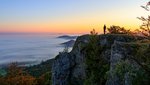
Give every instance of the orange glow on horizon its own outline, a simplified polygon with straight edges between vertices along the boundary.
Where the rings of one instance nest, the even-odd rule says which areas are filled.
[[[5,26],[2,28],[6,28],[7,29],[0,30],[0,32],[29,32],[40,33],[38,32],[45,33],[43,32],[49,33],[47,32],[54,33],[88,33],[93,29],[95,29],[97,32],[102,33],[103,31],[103,25],[105,24],[86,24],[80,23],[82,24],[58,24],[60,25],[54,24],[53,25],[47,24],[39,24],[35,25],[37,24],[31,25],[20,25],[12,26],[10,30],[10,27]],[[139,28],[140,24],[140,22],[138,23],[139,22],[133,24],[133,23],[130,24],[129,22],[128,25],[120,23],[118,24],[110,24],[108,23],[106,24],[107,28],[111,26],[112,25],[116,25],[122,27],[126,27],[124,28],[134,30]]]
[[[13,4],[9,7],[6,5],[4,6],[8,7],[8,11],[3,8],[1,8],[3,13],[5,14],[2,13],[0,17],[1,18],[0,23],[0,32],[36,32],[34,33],[44,32],[49,33],[47,32],[54,33],[89,33],[94,28],[97,32],[102,33],[104,24],[108,27],[112,25],[114,25],[122,27],[133,30],[138,29],[142,22],[136,18],[142,16],[146,17],[150,13],[148,12],[144,12],[146,11],[139,6],[147,2],[140,0],[135,1],[129,0],[125,1],[115,0],[111,2],[113,3],[108,3],[108,1],[102,0],[93,1],[89,0],[77,1],[51,1],[51,0],[46,3],[45,2],[40,2],[39,3],[40,5],[44,4],[40,7],[33,1],[29,7],[26,7],[26,4],[22,3],[21,4],[16,6],[15,4],[20,2],[15,1],[17,2],[12,1]],[[47,4],[49,2],[55,2],[55,4],[50,3],[52,4],[51,5]],[[62,4],[56,5],[60,2],[65,2]],[[36,6],[34,8],[33,4],[34,5]]]
[[[0,28],[4,28],[0,30],[0,32],[36,32],[34,33],[40,32],[61,33],[88,33],[93,29],[95,29],[97,32],[102,33],[103,31],[103,26],[105,23],[107,27],[110,27],[112,25],[116,25],[122,27],[126,27],[124,28],[133,30],[138,29],[141,23],[142,22],[135,18],[137,17],[128,18],[124,17],[107,17],[106,20],[103,16],[99,17],[89,17],[76,19],[70,20],[61,20],[50,22],[46,21],[36,22],[17,22],[9,23],[9,26],[8,23],[0,23]],[[115,21],[113,20],[116,19]]]

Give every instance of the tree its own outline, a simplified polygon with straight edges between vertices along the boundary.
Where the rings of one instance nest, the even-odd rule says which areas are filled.
[[[87,76],[85,81],[84,84],[87,85],[104,85],[106,82],[105,77],[104,79],[105,75],[106,71],[107,73],[108,68],[106,66],[108,65],[106,61],[101,55],[101,53],[103,49],[101,45],[99,43],[99,36],[97,35],[98,33],[93,29],[91,32],[91,33],[90,37],[89,42],[85,48],[83,48],[85,52],[85,56],[86,70],[86,76]]]
[[[67,45],[66,44],[63,50],[63,53],[68,53],[69,51],[69,46]]]
[[[110,26],[110,28],[107,28],[109,33],[114,34],[130,34],[130,30],[126,30],[124,27],[116,26],[112,25],[114,26]]]
[[[98,34],[95,30],[94,28],[91,32],[90,30],[91,35],[94,36]]]
[[[141,69],[142,68],[146,71],[149,76],[150,76],[150,57],[149,59],[150,51],[150,47],[148,46],[143,46],[145,47],[138,48],[134,51],[136,51],[136,55],[135,53],[134,56],[129,57],[136,62],[140,67],[141,65]]]
[[[149,14],[147,18],[146,18],[142,16],[140,17],[136,17],[143,22],[141,26],[140,25],[140,29],[136,30],[139,32],[143,35],[149,38],[150,38],[150,17]],[[150,11],[149,7],[150,5],[150,1],[144,6],[140,6],[143,8],[147,11]]]
[[[3,77],[0,82],[0,84],[7,85],[36,85],[36,79],[25,72],[24,73],[23,68],[20,67],[16,64],[18,63],[14,63],[10,64],[10,66],[8,68],[8,72],[6,76],[7,77]]]
[[[51,72],[48,72],[42,75],[38,78],[38,85],[51,85]]]

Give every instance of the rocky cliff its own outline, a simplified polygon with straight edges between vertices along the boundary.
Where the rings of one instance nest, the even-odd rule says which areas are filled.
[[[83,49],[87,44],[89,41],[89,36],[91,35],[84,35],[79,37],[78,37],[71,52],[67,53],[67,52],[60,53],[55,59],[52,68],[52,85],[83,85],[86,78],[86,71],[85,56],[84,49]],[[99,35],[99,44],[105,48],[101,54],[107,61],[110,65],[109,75],[107,79],[106,85],[122,85],[118,76],[117,75],[114,75],[113,71],[115,70],[116,66],[116,64],[122,60],[129,60],[128,62],[134,64],[136,64],[128,59],[128,56],[132,54],[134,47],[133,47],[128,44],[127,46],[127,43],[133,42],[143,39],[142,37],[135,37],[127,35],[119,34],[121,35],[115,34],[108,34],[106,35]],[[127,72],[125,77],[124,75],[125,85],[131,85],[130,82],[129,77]],[[138,65],[133,65],[136,67],[138,67]]]

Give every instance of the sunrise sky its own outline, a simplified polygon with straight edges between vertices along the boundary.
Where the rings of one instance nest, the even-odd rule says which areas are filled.
[[[144,9],[140,8],[140,5],[143,5],[150,0],[0,0],[0,32],[41,32],[62,33],[87,33],[94,28],[98,31],[102,32],[103,25],[106,24],[107,26],[114,25],[120,25],[120,26],[132,29],[132,30],[138,28],[141,23],[136,17],[142,16],[146,16],[147,12]]]

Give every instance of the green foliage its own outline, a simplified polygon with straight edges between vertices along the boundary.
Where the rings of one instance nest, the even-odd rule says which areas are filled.
[[[40,63],[40,64],[32,66],[26,68],[25,71],[26,71],[31,75],[35,77],[37,81],[37,85],[51,85],[52,81],[51,83],[51,72],[52,64],[54,60],[55,59],[50,59],[48,60]]]
[[[23,72],[23,68],[18,66],[17,63],[13,63],[9,65],[11,66],[8,67],[8,71],[6,76],[0,78],[0,84],[3,85],[36,85],[37,84],[36,80],[37,79],[29,75],[24,71]]]
[[[119,61],[121,62],[117,63],[116,67],[113,71],[113,75],[117,75],[119,78],[122,84],[123,85],[125,81],[125,74],[129,74],[128,75],[130,79],[129,80],[131,81],[132,85],[149,85],[150,81],[149,83],[149,78],[150,78],[147,74],[142,68],[138,68],[138,69],[134,67],[130,64],[129,65],[129,61],[127,60],[123,61]]]
[[[6,75],[7,74],[6,70],[1,68],[0,71],[0,77],[2,77]]]
[[[44,74],[38,78],[38,84],[41,85],[51,85],[52,81],[51,80],[51,72],[48,72]]]
[[[25,67],[25,71],[26,71],[31,75],[35,77],[39,77],[46,73],[51,71],[53,60],[54,62],[54,59],[50,59],[48,60],[40,63],[40,64],[27,67],[26,69]]]
[[[150,55],[150,46],[147,44],[141,44],[143,45],[138,44],[137,46],[137,44],[133,46],[134,48],[134,52],[132,52],[132,54],[129,58],[130,61],[126,60],[124,61],[122,61],[118,63],[117,64],[114,70],[113,71],[113,75],[117,75],[122,83],[123,85],[125,81],[125,75],[127,72],[129,76],[132,83],[132,85],[149,85],[150,81],[149,82],[150,78],[150,57],[149,59]],[[132,60],[132,64],[130,63]]]
[[[88,44],[87,45],[85,49],[86,53],[85,57],[86,59],[86,66],[87,64],[86,75],[87,77],[84,83],[86,85],[104,85],[106,82],[105,75],[108,69],[108,64],[105,59],[101,56],[102,48],[99,44],[99,38],[96,32],[95,31],[94,29],[93,31],[91,31],[90,39]]]
[[[131,57],[132,60],[137,63],[140,67],[140,69],[135,71],[136,75],[133,80],[134,85],[143,85],[141,84],[145,85],[149,85],[150,81],[149,82],[150,78],[150,49],[149,45],[145,45],[138,47],[135,51],[137,52],[132,56]]]
[[[53,59],[49,59],[51,60],[48,60],[44,62],[43,62],[40,64],[28,67],[20,67],[16,64],[18,63],[14,63],[10,64],[10,65],[6,70],[4,73],[4,68],[3,70],[2,68],[0,72],[3,74],[4,74],[6,75],[2,76],[4,75],[0,76],[0,85],[51,85],[51,68],[53,61]],[[7,74],[5,74],[6,73],[7,71]]]
[[[112,25],[114,26],[110,26],[110,28],[107,28],[109,33],[114,34],[130,34],[132,32],[130,30],[126,30],[124,27],[116,26]]]
[[[150,78],[148,74],[147,76],[147,74],[141,67],[140,69],[135,71],[135,75],[132,80],[132,84],[135,85],[149,85],[150,81],[149,82]]]
[[[123,85],[125,81],[124,77],[126,76],[124,75],[128,73],[128,76],[131,78],[128,80],[132,80],[133,79],[131,77],[135,76],[134,70],[132,66],[128,64],[128,63],[127,59],[126,61],[121,61],[118,63],[117,64],[114,70],[113,71],[113,75],[117,75],[119,78],[122,84]]]
[[[144,45],[146,46],[142,46],[136,49],[135,51],[136,51],[134,55],[130,57],[132,58],[131,59],[135,61],[137,64],[141,66],[141,68],[142,68],[146,71],[144,72],[148,72],[147,73],[150,77],[150,57],[149,59],[150,55],[150,46],[148,45]]]

